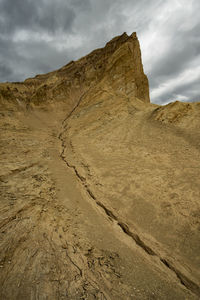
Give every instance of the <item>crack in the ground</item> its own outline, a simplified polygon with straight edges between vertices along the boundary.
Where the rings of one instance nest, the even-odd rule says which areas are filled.
[[[87,91],[83,92],[83,93],[80,97],[77,103],[71,111],[65,118],[62,122],[63,125],[67,119],[70,118],[70,117],[72,114],[74,112],[81,102],[86,93],[90,90],[90,87]]]
[[[180,283],[186,288],[190,291],[200,297],[200,289],[199,285],[189,278],[179,270],[166,258],[164,258],[157,253],[141,239],[137,233],[130,230],[127,224],[122,221],[109,209],[102,203],[98,200],[97,200],[95,196],[89,188],[86,182],[86,178],[80,175],[76,167],[70,164],[66,159],[64,154],[66,147],[64,140],[62,137],[67,130],[66,126],[64,127],[65,122],[69,119],[73,112],[76,110],[87,91],[79,98],[79,100],[76,105],[63,121],[62,124],[64,129],[61,132],[58,137],[61,141],[62,151],[60,155],[61,158],[69,168],[73,169],[74,172],[86,190],[89,196],[95,201],[97,205],[101,207],[110,219],[117,222],[117,224],[122,230],[125,234],[132,238],[137,245],[149,255],[158,257],[159,261],[166,267],[176,275]]]

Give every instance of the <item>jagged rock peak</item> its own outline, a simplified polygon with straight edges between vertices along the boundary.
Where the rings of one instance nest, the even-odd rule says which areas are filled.
[[[137,36],[136,32],[134,32],[129,36],[125,31],[123,34],[116,36],[110,40],[110,41],[106,43],[106,46],[115,42],[122,43],[126,42],[128,39],[133,38],[137,38]]]
[[[63,67],[55,71],[42,75],[38,75],[34,78],[30,78],[19,84],[9,84],[9,94],[20,100],[24,100],[39,105],[47,102],[68,101],[71,99],[76,102],[78,98],[90,88],[95,86],[96,88],[111,89],[115,93],[138,98],[145,102],[150,102],[149,97],[149,88],[147,76],[144,74],[139,43],[136,33],[134,31],[130,36],[124,32],[123,34],[115,37],[106,44],[103,48],[97,49],[76,61],[72,61]],[[5,93],[1,93],[2,85],[0,85],[0,95],[2,98]]]

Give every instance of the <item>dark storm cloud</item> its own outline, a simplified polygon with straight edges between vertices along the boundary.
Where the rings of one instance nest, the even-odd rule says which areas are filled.
[[[19,81],[24,80],[25,77],[30,77],[40,73],[46,73],[51,71],[52,66],[52,62],[57,66],[61,66],[66,63],[73,58],[63,51],[59,53],[52,43],[48,43],[44,41],[33,41],[35,42],[27,41],[29,42],[24,41],[22,46],[20,42],[11,42],[7,41],[3,43],[0,37],[0,39],[0,43],[5,47],[1,47],[0,60],[1,64],[0,65],[0,81],[4,81],[4,78],[9,81]],[[2,71],[5,70],[5,73]],[[26,74],[26,76],[23,75]]]
[[[49,1],[41,0],[36,0],[32,1],[28,0],[1,0],[0,5],[1,16],[0,21],[0,28],[1,33],[9,34],[15,32],[20,29],[28,29],[41,31],[53,32],[53,33],[57,30],[62,29],[67,31],[71,29],[72,24],[75,17],[75,12],[66,1],[62,1],[58,0],[57,1],[47,0]]]
[[[0,78],[3,77],[7,76],[5,77],[9,78],[12,74],[12,69],[11,68],[7,66],[2,63],[0,63]]]
[[[103,47],[105,43],[113,37],[125,31],[129,34],[136,30],[140,41],[144,68],[149,78],[151,91],[151,100],[156,103],[165,103],[179,99],[183,101],[195,101],[199,99],[200,91],[198,84],[200,77],[200,39],[199,35],[200,29],[200,23],[198,13],[200,9],[200,2],[196,0],[187,1],[183,0],[155,0],[151,1],[145,0],[57,0],[0,0],[0,81],[18,81],[39,73],[44,73],[65,65],[69,60],[76,59],[99,47]]]
[[[185,69],[192,59],[194,59],[198,53],[197,52],[193,45],[188,41],[187,46],[184,46],[181,40],[179,45],[177,41],[173,48],[173,45],[167,53],[164,62],[162,58],[159,59],[156,65],[152,71],[151,75],[156,81],[156,85],[160,83],[163,79],[165,80],[169,77],[174,76],[178,74]]]

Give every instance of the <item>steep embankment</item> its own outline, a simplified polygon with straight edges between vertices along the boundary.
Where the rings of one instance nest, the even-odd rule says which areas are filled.
[[[20,83],[0,85],[1,140],[0,157],[2,167],[0,175],[1,194],[0,209],[1,213],[0,228],[1,245],[0,250],[0,298],[5,299],[180,299],[198,299],[199,295],[198,251],[199,247],[199,145],[199,104],[185,104],[177,102],[163,108],[149,103],[148,81],[143,71],[138,40],[134,34],[129,37],[124,34],[109,42],[104,48],[96,50],[76,62],[72,62],[61,69]]]

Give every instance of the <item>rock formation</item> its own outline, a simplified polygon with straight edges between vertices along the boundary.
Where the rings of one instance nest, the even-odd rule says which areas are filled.
[[[95,50],[77,61],[71,62],[59,70],[32,78],[20,83],[8,83],[0,84],[1,161],[0,180],[1,197],[0,208],[1,213],[0,226],[0,299],[8,300],[13,299],[147,299],[198,299],[200,295],[199,251],[200,243],[199,234],[200,198],[200,103],[185,103],[177,102],[162,106],[150,104],[148,80],[143,70],[139,43],[135,33],[129,36],[125,33],[109,41],[104,48]]]
[[[29,103],[41,106],[44,102],[50,102],[54,103],[60,101],[68,102],[72,101],[76,102],[75,100],[92,86],[105,85],[115,90],[116,92],[127,95],[130,97],[137,97],[149,103],[149,93],[148,80],[143,71],[139,43],[135,32],[129,37],[125,32],[123,35],[116,37],[106,44],[104,48],[95,50],[88,55],[80,59],[76,62],[72,61],[59,70],[42,75],[38,75],[34,78],[28,79],[21,83],[5,84],[1,84],[0,89],[0,93],[1,99],[16,99],[25,101],[27,104]]]

